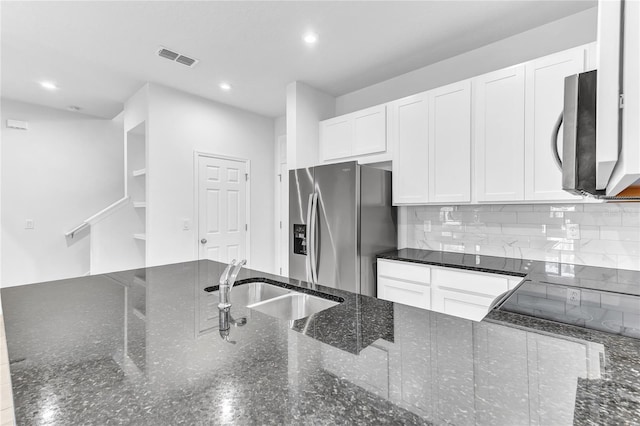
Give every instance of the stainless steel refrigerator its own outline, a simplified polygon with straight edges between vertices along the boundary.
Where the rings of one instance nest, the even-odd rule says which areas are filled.
[[[289,249],[289,273],[292,278],[365,295],[376,296],[376,254],[397,248],[397,227],[396,208],[392,207],[391,190],[391,172],[371,167],[359,165],[355,162],[346,162],[289,171],[289,220],[290,226]]]

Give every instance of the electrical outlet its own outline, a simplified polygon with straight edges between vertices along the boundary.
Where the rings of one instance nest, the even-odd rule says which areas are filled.
[[[581,297],[581,293],[579,289],[575,288],[568,288],[567,291],[567,304],[569,304],[579,306],[580,304]]]
[[[30,219],[26,219],[25,224],[25,229],[29,229],[30,230],[34,229],[35,225],[34,224],[34,220]]]
[[[426,232],[431,232],[431,221],[429,220],[424,220],[423,225],[423,231]]]
[[[566,224],[566,238],[570,240],[575,240],[580,239],[580,235],[579,224]]]

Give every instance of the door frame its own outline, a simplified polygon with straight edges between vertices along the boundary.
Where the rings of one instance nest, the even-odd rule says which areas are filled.
[[[251,226],[251,210],[250,206],[251,190],[251,176],[250,159],[221,155],[194,150],[194,223],[195,237],[194,241],[195,247],[195,252],[197,260],[201,260],[199,252],[200,245],[199,201],[199,159],[202,157],[240,162],[245,164],[245,169],[248,176],[246,180],[246,208],[245,215],[247,228],[245,236],[246,254],[246,267],[250,267],[251,262],[250,258],[251,248],[250,242]]]

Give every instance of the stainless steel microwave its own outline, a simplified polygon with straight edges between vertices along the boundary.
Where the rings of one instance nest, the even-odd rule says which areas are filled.
[[[586,72],[565,77],[564,96],[564,108],[563,113],[556,126],[552,140],[553,152],[562,169],[562,189],[574,194],[593,197],[606,200],[640,200],[640,196],[634,192],[625,192],[615,196],[606,196],[606,190],[596,188],[597,158],[596,120],[597,116],[596,106],[597,96],[597,70]],[[563,152],[561,161],[558,152],[558,139],[560,132],[560,127],[563,127]]]

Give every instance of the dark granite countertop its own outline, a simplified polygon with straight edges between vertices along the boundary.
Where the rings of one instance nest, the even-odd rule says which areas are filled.
[[[217,298],[203,289],[216,283],[225,265],[207,260],[1,289],[17,423],[21,424],[154,424],[456,424],[460,425],[581,424],[639,424],[640,416],[640,340],[608,334],[502,312],[493,311],[480,323],[319,286],[314,290],[345,300],[339,305],[297,322],[280,320],[240,306],[232,306],[232,316],[248,318],[245,326],[231,329],[230,342],[222,340],[218,332]],[[308,289],[309,284],[245,269],[238,286],[253,278]]]

